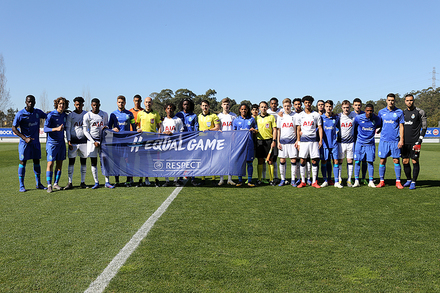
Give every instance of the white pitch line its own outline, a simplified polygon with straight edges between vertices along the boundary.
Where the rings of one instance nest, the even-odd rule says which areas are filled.
[[[131,254],[133,253],[140,243],[147,235],[155,223],[161,216],[166,210],[182,189],[184,187],[177,187],[172,193],[162,204],[149,218],[136,233],[131,239],[120,251],[109,264],[97,279],[91,283],[89,287],[84,293],[92,293],[103,292],[109,283],[119,270],[124,264]]]

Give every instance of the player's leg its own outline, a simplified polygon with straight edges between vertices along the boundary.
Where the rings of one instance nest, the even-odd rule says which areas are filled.
[[[80,187],[83,188],[87,188],[86,183],[85,185],[85,181],[87,166],[87,158],[85,157],[80,157],[80,164],[81,182]]]
[[[366,153],[365,157],[368,164],[369,181],[368,186],[369,187],[375,188],[376,187],[374,184],[374,164],[373,164],[375,160],[375,151],[376,153],[375,145],[368,145],[366,146],[365,147]]]
[[[52,183],[53,173],[54,161],[49,161],[49,158],[47,162],[46,174],[47,188],[47,192],[50,193],[52,192]]]
[[[297,187],[296,181],[296,173],[298,169],[297,166],[298,151],[293,144],[293,150],[291,160],[291,184],[293,187]]]
[[[73,187],[73,180],[74,166],[77,154],[78,154],[78,145],[76,144],[71,145],[73,146],[69,146],[68,151],[68,161],[69,159],[68,166],[68,183],[66,187],[64,187],[65,190],[72,189]]]
[[[413,168],[413,174],[412,181],[410,187],[410,189],[416,189],[416,182],[420,171],[419,158],[419,154],[417,158],[412,158]]]
[[[384,186],[385,186],[384,179],[384,178],[386,171],[386,166],[387,158],[389,155],[389,145],[387,142],[381,141],[380,140],[378,149],[380,161],[379,168],[380,183],[375,187],[380,188]]]
[[[391,146],[391,151],[390,149],[391,156],[393,159],[395,173],[396,179],[396,187],[399,189],[403,189],[403,187],[400,181],[401,173],[400,156],[401,158],[401,150],[402,149],[398,148],[398,142],[394,142],[390,144]]]
[[[285,183],[286,165],[286,159],[281,157],[281,151],[280,154],[280,162],[279,166],[280,170],[280,174],[281,180],[278,186],[283,186]]]
[[[321,162],[321,171],[323,182],[321,186],[322,187],[326,187],[328,186],[327,169],[327,161],[329,153],[327,148],[321,147],[319,150]]]
[[[360,187],[359,177],[361,170],[361,162],[363,161],[365,152],[364,149],[365,147],[362,145],[357,143],[355,146],[354,151],[354,160],[355,164],[354,169],[354,173],[355,181],[352,187]]]
[[[92,189],[95,189],[99,187],[98,171],[97,168],[97,157],[90,157],[91,161],[91,172],[95,183]]]
[[[300,162],[300,171],[301,183],[296,187],[301,188],[306,186],[306,169],[307,159],[309,155],[310,150],[309,148],[310,142],[299,142],[300,146],[299,152]]]
[[[406,183],[402,186],[406,187],[409,187],[411,183],[412,179],[411,171],[410,158],[403,157],[403,156],[403,152],[402,155],[403,158],[402,161],[404,172],[407,179]]]
[[[62,169],[63,160],[56,160],[55,169],[55,176],[53,188],[59,190],[61,190],[61,188],[58,183],[61,177]]]
[[[26,192],[26,191],[24,183],[25,173],[26,169],[26,165],[27,161],[25,160],[20,160],[19,163],[18,171],[19,185],[19,191],[22,192]]]

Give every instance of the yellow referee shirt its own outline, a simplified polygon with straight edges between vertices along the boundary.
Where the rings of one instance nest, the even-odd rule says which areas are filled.
[[[220,124],[220,121],[217,115],[209,113],[210,114],[205,115],[202,113],[198,115],[199,130],[201,131],[208,130],[214,128],[216,124]]]
[[[136,118],[136,123],[140,123],[140,127],[143,132],[157,132],[158,125],[160,124],[160,116],[157,111],[146,112],[144,109],[143,111],[139,111]]]
[[[260,115],[262,114],[258,115],[256,120],[258,128],[257,139],[261,140],[272,139],[273,137],[273,128],[277,127],[275,118],[273,115],[267,114],[267,115],[263,117]]]

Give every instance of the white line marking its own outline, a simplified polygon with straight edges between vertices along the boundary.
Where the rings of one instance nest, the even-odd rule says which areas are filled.
[[[89,287],[84,293],[90,293],[103,292],[112,279],[117,273],[124,264],[131,254],[133,253],[140,243],[147,235],[155,223],[161,216],[166,210],[182,189],[184,187],[177,187],[172,193],[162,204],[149,218],[136,233],[131,239],[120,251],[109,264],[97,279],[91,283]]]

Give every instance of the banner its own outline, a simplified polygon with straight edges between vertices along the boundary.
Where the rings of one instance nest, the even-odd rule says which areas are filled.
[[[229,175],[244,176],[246,159],[248,152],[253,155],[253,145],[250,131],[245,130],[239,131],[227,131],[187,132],[170,135],[142,132],[144,133],[130,132],[115,132],[105,129],[101,145],[101,163],[103,176],[162,177]]]
[[[426,132],[425,137],[438,137],[436,138],[440,137],[440,128],[436,128],[428,127]]]
[[[12,128],[0,128],[0,138],[6,137],[11,138],[19,138],[18,136],[13,133]],[[46,133],[44,132],[44,128],[40,128],[39,130],[39,134],[40,138],[44,138],[46,137]]]

